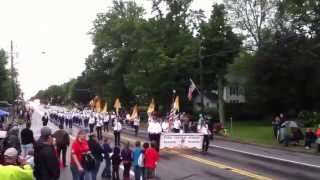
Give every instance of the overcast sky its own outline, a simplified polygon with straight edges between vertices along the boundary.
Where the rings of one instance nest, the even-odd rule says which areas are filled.
[[[104,12],[111,6],[113,0],[0,0],[0,48],[4,48],[8,53],[10,49],[10,39],[14,42],[15,65],[18,69],[19,73],[19,81],[26,98],[33,96],[38,90],[45,89],[49,86],[55,84],[61,84],[80,75],[85,67],[84,63],[86,58],[92,51],[93,47],[90,36],[87,34],[92,27],[92,23],[95,18],[97,13]],[[203,9],[208,16],[211,9],[212,3],[220,0],[194,0],[193,9]],[[148,13],[150,11],[151,4],[149,0],[136,0],[137,4],[142,4]]]

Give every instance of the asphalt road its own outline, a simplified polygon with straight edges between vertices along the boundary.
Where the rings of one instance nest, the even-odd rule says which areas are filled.
[[[227,179],[295,179],[300,180],[315,179],[319,179],[320,173],[320,168],[317,168],[278,161],[257,157],[226,150],[219,148],[210,148],[209,153],[205,155],[197,151],[192,150],[186,151],[161,151],[160,156],[160,161],[156,171],[157,179],[170,180],[204,180]],[[42,107],[39,107],[35,112],[32,118],[32,128],[36,135],[39,135],[40,129],[42,125],[41,122]],[[142,135],[136,138],[131,135],[130,131],[127,131],[121,135],[122,141],[146,140],[146,138]],[[61,180],[67,180],[72,179],[69,167],[61,171]],[[76,135],[77,129],[75,128],[69,131],[72,136]],[[315,158],[314,163],[320,162],[319,156],[312,156]],[[58,129],[53,124],[49,123],[49,128]],[[70,158],[70,154],[68,151],[68,159]],[[100,172],[97,176],[100,178]],[[100,170],[103,168],[103,163],[102,166]]]

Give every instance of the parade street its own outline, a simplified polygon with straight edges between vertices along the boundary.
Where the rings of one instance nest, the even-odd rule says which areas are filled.
[[[319,156],[295,153],[287,151],[283,152],[274,150],[275,154],[274,160],[273,158],[249,154],[241,153],[234,151],[223,149],[220,147],[229,145],[227,143],[223,144],[220,140],[216,140],[217,144],[212,140],[212,145],[207,154],[203,154],[199,151],[191,150],[182,150],[178,151],[168,150],[161,150],[160,155],[160,160],[156,172],[157,179],[169,180],[180,179],[208,180],[219,179],[305,179],[316,179],[319,175],[320,165]],[[35,137],[39,136],[41,126],[42,128],[41,118],[45,110],[42,106],[37,106],[32,117],[32,129],[35,133]],[[131,141],[131,146],[138,139],[145,142],[147,139],[143,130],[140,133],[138,137],[134,137],[132,130],[126,127],[121,136],[121,142]],[[61,171],[60,179],[63,180],[71,179],[71,173],[68,166]],[[78,130],[75,126],[73,129],[67,129],[73,139]],[[54,131],[58,128],[55,125],[49,122],[48,126]],[[97,179],[101,179],[101,174],[104,164],[103,162]],[[234,143],[233,148],[244,148]],[[296,157],[296,159],[283,159],[277,158],[279,155],[283,158],[292,158]],[[69,163],[70,153],[68,150],[67,157]],[[113,137],[112,133],[104,135],[109,135]],[[133,171],[130,172],[133,179]],[[269,151],[265,148],[265,152]],[[255,151],[259,150],[257,147]]]

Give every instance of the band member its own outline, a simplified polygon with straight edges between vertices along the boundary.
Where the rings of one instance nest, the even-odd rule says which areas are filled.
[[[210,132],[208,126],[208,122],[206,121],[201,121],[203,122],[199,125],[198,126],[198,132],[203,134],[204,138],[203,136],[203,141],[202,152],[207,152],[209,147],[210,139]]]
[[[161,124],[162,132],[167,133],[169,132],[169,124],[167,120],[163,120]]]
[[[92,113],[89,119],[89,120],[88,124],[89,122],[90,133],[92,133],[94,128],[95,122],[96,121],[94,116]]]
[[[154,136],[155,122],[154,117],[152,116],[150,116],[148,120],[148,126],[147,131],[149,136],[149,140],[152,141],[156,140],[155,139]]]
[[[68,128],[69,126],[68,127],[69,123],[69,115],[66,111],[63,115],[65,123],[65,127]]]
[[[181,122],[179,118],[177,117],[179,116],[175,116],[173,123],[173,132],[175,133],[179,133],[180,131],[181,126]]]
[[[120,135],[122,127],[122,124],[121,124],[118,116],[117,116],[114,121],[114,132],[115,146],[120,146]]]
[[[139,135],[138,134],[139,127],[140,123],[140,118],[138,115],[135,119],[134,117],[133,124],[135,131],[135,136]]]
[[[160,141],[161,134],[162,130],[161,125],[159,120],[158,118],[155,122],[154,127],[154,140],[156,143],[156,150],[159,151]]]
[[[96,118],[96,123],[97,121],[96,125],[97,137],[98,135],[98,140],[102,140],[102,133],[103,119],[102,115],[97,115]]]
[[[88,124],[90,116],[88,114],[84,114],[83,118],[84,116],[84,127],[87,128],[88,126]]]
[[[104,129],[104,133],[105,131],[109,132],[109,123],[110,117],[109,113],[106,113],[103,117]]]

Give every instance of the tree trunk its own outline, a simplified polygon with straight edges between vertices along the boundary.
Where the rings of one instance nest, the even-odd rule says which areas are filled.
[[[218,103],[219,119],[221,124],[224,124],[225,120],[224,103],[223,95],[224,89],[223,77],[222,75],[218,75]]]

